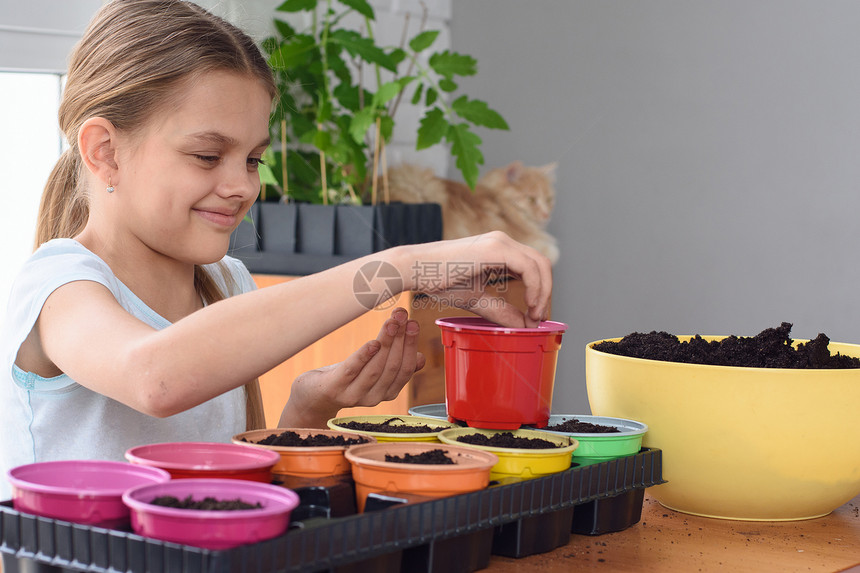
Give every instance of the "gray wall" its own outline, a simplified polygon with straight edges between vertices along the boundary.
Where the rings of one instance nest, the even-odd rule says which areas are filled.
[[[519,158],[532,165],[558,160],[558,202],[550,226],[563,248],[555,273],[554,318],[570,323],[560,354],[553,411],[557,413],[588,413],[583,352],[588,341],[640,331],[663,330],[678,334],[753,334],[783,321],[794,322],[793,337],[810,338],[823,331],[834,341],[860,343],[855,293],[860,275],[858,264],[860,193],[860,44],[860,3],[851,1],[749,0],[692,1],[688,0],[462,0],[453,3],[452,48],[477,57],[480,73],[462,84],[470,95],[486,100],[510,122],[511,133],[482,131],[487,169]]]

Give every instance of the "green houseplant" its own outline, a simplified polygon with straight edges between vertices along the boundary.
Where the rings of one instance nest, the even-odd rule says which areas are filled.
[[[254,224],[242,225],[234,238],[235,254],[260,272],[304,274],[397,244],[441,239],[441,210],[437,204],[406,205],[387,202],[387,166],[385,150],[395,130],[396,111],[404,104],[422,106],[424,110],[415,137],[417,151],[439,144],[447,145],[465,181],[473,188],[484,160],[480,148],[481,140],[472,128],[509,129],[504,119],[484,102],[459,94],[458,78],[476,74],[478,65],[473,57],[445,50],[433,51],[439,30],[424,30],[425,16],[417,33],[408,39],[406,21],[400,46],[380,46],[374,33],[375,12],[366,0],[287,0],[277,7],[276,34],[262,42],[262,47],[275,74],[280,94],[270,124],[273,146],[265,153],[260,200],[251,214]],[[310,25],[300,26],[287,21],[302,19]]]

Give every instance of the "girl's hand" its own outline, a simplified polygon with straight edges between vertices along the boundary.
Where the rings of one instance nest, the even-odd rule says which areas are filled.
[[[425,293],[438,302],[440,307],[451,306],[471,311],[489,320],[508,327],[535,327],[547,317],[552,287],[552,271],[550,261],[536,250],[512,239],[503,232],[495,231],[481,235],[408,247],[406,264],[411,264],[409,278],[406,283],[411,285],[410,289]],[[502,278],[506,275],[521,279],[525,287],[525,312],[501,298],[488,294],[486,290],[488,278]]]
[[[407,310],[397,307],[384,323],[376,339],[368,342],[342,362],[306,372],[297,377],[292,386],[289,400],[282,413],[278,427],[287,428],[292,427],[325,428],[328,420],[336,416],[341,408],[360,406],[374,406],[383,401],[394,400],[413,374],[425,366],[425,357],[417,351],[418,323],[408,319]]]

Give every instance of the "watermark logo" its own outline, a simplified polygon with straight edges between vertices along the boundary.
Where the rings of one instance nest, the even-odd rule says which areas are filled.
[[[396,301],[394,297],[402,291],[404,287],[403,280],[396,268],[389,263],[382,261],[371,261],[361,266],[356,273],[353,280],[353,291],[357,301],[365,308],[369,310],[376,308],[382,310],[393,307]]]
[[[481,293],[491,286],[497,295],[507,291],[508,276],[503,265],[482,263],[478,266],[473,262],[415,262],[412,268],[412,281],[420,295],[413,298],[413,309],[436,309],[442,311],[452,308],[475,309],[506,304],[498,297],[481,298]],[[404,290],[404,281],[395,267],[385,261],[372,261],[362,265],[353,278],[353,291],[357,301],[368,310],[376,309],[383,310],[393,307],[396,302],[396,295]],[[430,293],[444,294],[439,296]]]

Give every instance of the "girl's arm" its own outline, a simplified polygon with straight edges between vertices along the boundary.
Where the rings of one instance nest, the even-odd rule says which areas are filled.
[[[399,247],[364,257],[320,273],[229,298],[206,307],[161,330],[155,330],[125,312],[104,286],[86,280],[66,284],[48,297],[29,343],[60,370],[81,384],[147,414],[161,417],[184,411],[259,376],[307,346],[368,310],[368,298],[356,296],[354,281],[358,272],[368,263],[386,264],[402,279],[395,290],[419,290],[508,326],[534,326],[545,315],[551,290],[550,262],[536,252],[496,232],[465,239]],[[502,269],[522,279],[526,288],[527,314],[501,300],[489,300],[479,279],[489,268]],[[367,282],[378,304],[394,294],[391,280]],[[456,267],[458,273],[437,272]],[[471,284],[463,277],[477,279]]]

